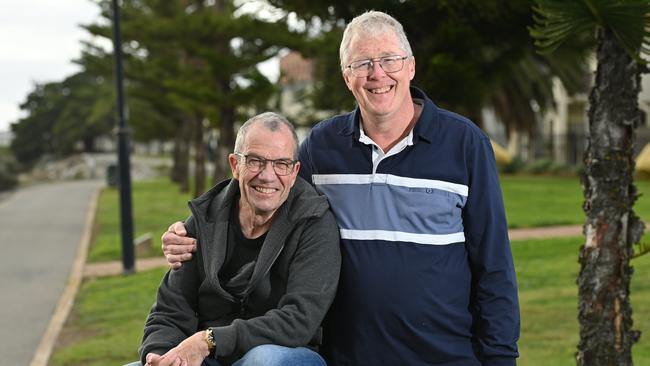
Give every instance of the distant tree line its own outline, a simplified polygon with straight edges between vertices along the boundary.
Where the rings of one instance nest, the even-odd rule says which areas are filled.
[[[277,55],[283,49],[295,49],[314,62],[314,90],[310,97],[313,105],[322,110],[341,111],[352,109],[354,100],[340,77],[338,50],[343,28],[348,20],[368,9],[381,10],[393,15],[403,23],[416,57],[416,86],[423,88],[434,101],[444,107],[466,115],[481,125],[481,109],[492,107],[509,132],[515,130],[532,134],[536,112],[552,106],[552,78],[557,75],[571,91],[585,89],[587,39],[575,38],[572,45],[548,58],[537,54],[527,28],[534,24],[530,1],[464,0],[446,1],[416,0],[400,2],[389,0],[344,0],[324,1],[272,0],[255,2],[271,9],[270,15],[242,11],[251,1],[195,0],[123,0],[121,10],[129,125],[136,141],[164,140],[174,142],[172,178],[184,190],[190,190],[189,163],[191,154],[195,164],[193,193],[204,192],[206,179],[206,133],[210,128],[219,131],[213,182],[228,175],[226,155],[234,144],[235,124],[262,110],[277,108],[270,104],[279,89],[258,71],[256,65]],[[90,151],[97,136],[110,134],[115,124],[112,53],[100,46],[103,42],[85,43],[82,55],[77,61],[83,70],[62,81],[37,85],[21,106],[28,115],[11,126],[16,138],[11,147],[20,162],[29,164],[44,154],[70,154],[78,144]],[[98,1],[102,11],[101,21],[84,27],[98,39],[111,40],[111,1]]]

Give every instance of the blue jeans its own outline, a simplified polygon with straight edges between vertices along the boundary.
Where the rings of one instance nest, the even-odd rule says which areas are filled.
[[[245,354],[242,358],[235,362],[232,366],[308,366],[326,366],[324,359],[317,353],[305,347],[300,347],[294,348],[275,345],[271,344],[255,346]],[[214,359],[210,358],[203,361],[202,366],[224,366]],[[124,366],[143,366],[139,361]]]

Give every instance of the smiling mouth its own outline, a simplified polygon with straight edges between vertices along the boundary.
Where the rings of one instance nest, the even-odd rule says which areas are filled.
[[[382,88],[369,89],[367,90],[374,94],[383,94],[389,92],[395,86],[390,85],[389,86],[381,87]]]
[[[253,187],[254,190],[258,192],[266,194],[270,194],[276,192],[276,189],[274,188],[256,187]]]

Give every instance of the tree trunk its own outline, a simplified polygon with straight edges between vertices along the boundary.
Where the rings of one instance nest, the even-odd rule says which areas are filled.
[[[95,137],[84,137],[83,140],[84,152],[94,152],[96,151],[95,146]]]
[[[228,161],[228,154],[233,152],[235,139],[234,131],[235,113],[234,107],[227,105],[221,107],[220,115],[219,134],[217,147],[214,162],[215,166],[213,180],[215,184],[220,181],[230,176],[230,167]],[[230,91],[229,82],[225,81],[221,83],[222,92],[226,95],[228,95]]]
[[[204,140],[204,132],[203,117],[195,117],[194,124],[194,132],[193,139],[194,143],[195,165],[195,177],[193,197],[197,197],[205,192],[206,172],[206,148]]]
[[[632,210],[637,194],[633,181],[634,164],[633,151],[636,127],[641,117],[637,102],[640,86],[639,67],[620,46],[612,33],[601,30],[598,34],[597,67],[594,86],[590,96],[588,145],[584,157],[585,171],[582,179],[585,199],[584,208],[586,219],[584,230],[586,240],[580,251],[581,270],[578,277],[580,337],[576,359],[578,366],[621,365],[632,365],[631,348],[641,333],[632,330],[632,312],[629,299],[629,290],[632,271],[630,264],[633,243],[638,242],[643,232],[644,225]]]
[[[181,174],[180,171],[181,157],[182,141],[182,137],[180,133],[176,133],[174,136],[174,143],[172,157],[172,168],[170,172],[170,177],[171,181],[175,183],[179,183]]]
[[[178,128],[174,138],[173,166],[171,173],[171,180],[179,184],[179,188],[181,192],[189,192],[189,158],[190,160],[189,151],[189,143],[192,129],[190,126],[191,121],[189,119],[185,119],[185,123],[181,123]]]

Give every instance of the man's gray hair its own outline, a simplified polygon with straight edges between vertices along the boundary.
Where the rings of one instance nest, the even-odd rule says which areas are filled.
[[[352,39],[358,35],[368,38],[373,38],[390,33],[395,34],[402,50],[408,56],[412,56],[412,50],[402,25],[393,17],[385,13],[377,11],[367,11],[353,19],[347,26],[344,32],[340,46],[340,57],[341,69],[345,71],[345,67],[353,60],[349,60],[349,50]]]
[[[293,160],[297,159],[299,142],[294,126],[287,119],[287,118],[280,114],[272,112],[265,112],[252,117],[241,126],[238,131],[235,142],[235,152],[240,154],[244,145],[247,132],[255,124],[262,123],[264,127],[273,132],[278,131],[282,125],[286,126],[290,131],[292,135],[294,143]]]

